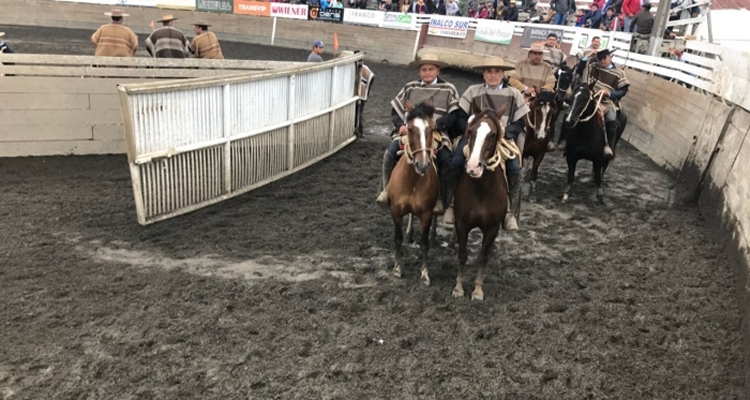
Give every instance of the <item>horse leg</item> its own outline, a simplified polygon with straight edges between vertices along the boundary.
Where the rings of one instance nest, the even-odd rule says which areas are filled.
[[[433,214],[431,222],[430,237],[430,246],[433,247],[437,247],[439,244],[437,238],[437,215]]]
[[[422,258],[421,275],[421,279],[425,286],[430,286],[430,280],[427,267],[430,244],[429,236],[430,236],[432,221],[433,217],[431,212],[425,212],[420,218],[420,223],[421,235],[420,246]]]
[[[533,164],[531,172],[530,183],[530,190],[529,201],[533,203],[537,202],[537,182],[538,170],[541,163],[544,157],[545,153],[543,152],[534,156]]]
[[[468,256],[467,246],[468,240],[468,231],[458,219],[455,223],[455,233],[457,237],[459,245],[459,249],[458,253],[459,263],[458,273],[455,286],[452,293],[453,297],[463,297],[464,295],[463,283],[464,277],[464,271]]]
[[[490,227],[487,231],[483,232],[483,239],[481,252],[478,261],[478,270],[475,282],[475,287],[471,297],[474,300],[484,300],[483,284],[485,269],[488,262],[490,253],[495,240],[501,227],[499,225],[495,227]]]
[[[597,200],[599,204],[604,205],[604,196],[602,184],[602,180],[603,170],[602,166],[598,163],[593,163],[593,167],[594,181],[597,189],[596,194]]]
[[[407,226],[404,241],[405,244],[409,244],[413,243],[413,234],[414,230],[413,225],[413,216],[412,214],[408,214],[406,218],[407,218]]]
[[[393,217],[395,232],[394,236],[395,250],[395,261],[394,265],[393,272],[396,277],[402,277],[402,261],[403,252],[402,254],[403,232],[403,217]]]
[[[574,182],[576,165],[578,161],[572,157],[567,157],[568,167],[568,175],[567,184],[562,200],[563,204],[568,202],[570,194],[573,182]]]
[[[448,246],[450,249],[455,250],[455,246],[457,241],[457,233],[456,235],[455,224],[454,227],[451,233],[451,236],[449,241]]]

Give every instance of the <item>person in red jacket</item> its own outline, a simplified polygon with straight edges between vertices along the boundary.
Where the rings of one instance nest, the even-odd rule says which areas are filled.
[[[621,15],[624,19],[624,25],[626,30],[629,28],[635,16],[641,9],[641,0],[623,0],[621,8]]]

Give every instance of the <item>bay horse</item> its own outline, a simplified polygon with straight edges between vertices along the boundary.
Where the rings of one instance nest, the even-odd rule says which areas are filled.
[[[434,119],[434,104],[431,97],[427,102],[420,103],[415,108],[408,100],[405,105],[407,112],[406,122],[407,132],[403,155],[399,160],[393,170],[388,184],[389,208],[394,225],[395,261],[393,272],[397,277],[401,277],[403,266],[403,255],[402,246],[404,238],[403,229],[403,218],[408,214],[416,216],[420,223],[420,247],[422,259],[421,280],[426,285],[431,284],[427,268],[430,230],[433,220],[433,209],[438,197],[438,175],[434,159],[439,144],[434,137],[435,124]]]
[[[530,176],[530,183],[529,200],[536,203],[536,197],[537,187],[536,183],[539,167],[547,152],[548,141],[552,140],[554,133],[554,117],[557,113],[558,107],[555,100],[555,95],[552,91],[542,90],[537,92],[538,94],[529,101],[530,112],[525,115],[525,122],[526,138],[523,150],[523,161],[530,157],[533,158],[533,163]],[[524,168],[527,168],[527,164],[523,162]]]
[[[488,261],[490,252],[507,213],[508,203],[508,186],[504,171],[502,140],[505,131],[500,121],[506,109],[503,105],[499,111],[481,111],[476,104],[472,104],[474,117],[470,122],[465,134],[467,141],[465,149],[467,156],[465,171],[458,180],[454,197],[455,232],[459,245],[459,268],[455,287],[452,293],[454,297],[463,297],[464,268],[468,258],[467,245],[469,232],[477,226],[482,231],[483,237],[481,250],[478,260],[478,271],[475,281],[475,287],[471,296],[472,300],[483,300],[484,296],[483,288],[484,270]]]
[[[563,127],[567,143],[565,155],[568,166],[567,185],[562,199],[563,203],[568,202],[575,177],[576,163],[582,159],[591,161],[593,165],[594,182],[597,188],[596,193],[597,199],[600,204],[604,203],[604,195],[602,185],[603,176],[609,164],[609,160],[604,157],[604,150],[606,138],[606,132],[603,113],[600,107],[603,92],[594,92],[595,82],[579,84],[573,92],[570,108]],[[621,107],[617,114],[618,127],[617,133],[611,145],[613,152],[627,124],[627,117]]]

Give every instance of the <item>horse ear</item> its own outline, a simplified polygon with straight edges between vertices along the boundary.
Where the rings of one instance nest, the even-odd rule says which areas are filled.
[[[477,104],[476,99],[473,99],[471,105],[472,109],[472,113],[473,115],[477,115],[481,113],[481,107]]]
[[[405,103],[405,107],[407,111],[407,112],[411,112],[414,108],[413,104],[408,100]]]
[[[507,108],[507,104],[503,104],[500,108],[496,113],[496,116],[498,120],[502,119],[502,118],[505,113]]]

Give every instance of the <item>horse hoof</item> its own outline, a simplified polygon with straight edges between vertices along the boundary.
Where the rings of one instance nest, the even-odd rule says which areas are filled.
[[[457,286],[457,287],[453,289],[452,294],[454,298],[460,298],[464,296],[464,292],[463,288]]]
[[[483,301],[484,299],[484,295],[482,290],[480,289],[475,289],[471,297],[472,300]]]
[[[598,204],[603,205],[604,205],[604,196],[602,195],[597,195],[597,198]]]
[[[568,194],[564,194],[562,199],[562,203],[567,203],[569,199],[569,195]]]
[[[401,278],[402,274],[402,269],[400,265],[396,265],[393,270],[393,273],[395,277]]]
[[[426,286],[430,286],[430,280],[427,269],[423,269],[421,275],[421,279],[424,285]]]
[[[537,202],[537,198],[535,197],[529,197],[529,202],[531,203],[535,203]]]

